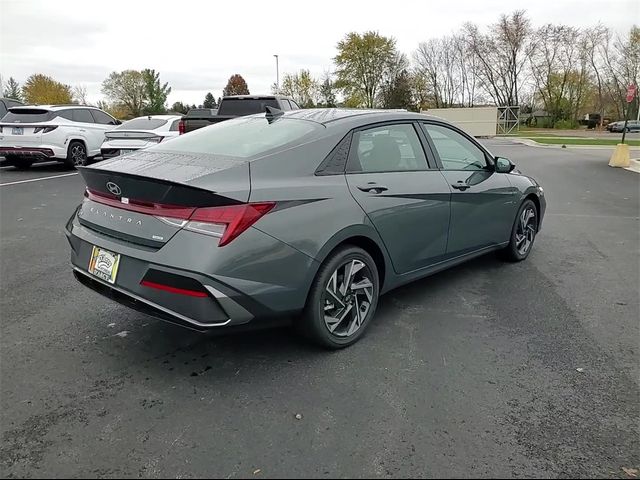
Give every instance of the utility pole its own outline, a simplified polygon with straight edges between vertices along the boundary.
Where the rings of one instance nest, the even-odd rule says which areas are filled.
[[[276,83],[276,88],[278,94],[280,92],[279,85],[279,57],[276,53],[274,56],[276,60],[276,74],[277,78]]]

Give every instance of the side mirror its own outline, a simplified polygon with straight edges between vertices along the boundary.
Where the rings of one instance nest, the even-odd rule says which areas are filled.
[[[509,173],[515,169],[515,165],[509,159],[502,157],[495,157],[495,171],[498,173]]]

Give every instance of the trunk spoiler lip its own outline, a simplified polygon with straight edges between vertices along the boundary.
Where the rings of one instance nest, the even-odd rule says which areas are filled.
[[[185,183],[159,178],[135,174],[133,173],[108,170],[99,169],[92,166],[76,166],[86,184],[86,180],[84,176],[85,171],[89,172],[90,171],[100,175],[109,176],[122,176],[141,181],[149,181],[162,184],[168,186],[181,186],[192,189],[201,191],[210,194],[216,194],[216,192],[209,189]]]
[[[152,130],[126,130],[114,130],[105,132],[105,137],[108,138],[145,138],[147,137],[135,136],[129,137],[123,136],[119,136],[119,134],[135,134],[151,136],[165,136]]]

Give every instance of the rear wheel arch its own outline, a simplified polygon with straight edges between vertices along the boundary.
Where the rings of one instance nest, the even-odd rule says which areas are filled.
[[[372,257],[378,270],[380,286],[382,292],[389,269],[387,256],[385,255],[384,248],[379,241],[375,240],[373,235],[369,232],[367,227],[363,225],[360,228],[343,230],[334,236],[321,250],[317,256],[318,266],[325,262],[335,251],[347,245],[355,246],[363,249]]]

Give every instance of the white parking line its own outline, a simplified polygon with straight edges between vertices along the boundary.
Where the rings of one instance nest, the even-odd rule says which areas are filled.
[[[33,182],[52,179],[71,176],[78,175],[78,172],[73,172],[75,173],[72,173],[43,177],[31,179],[12,182],[9,182],[0,184],[0,187],[13,185]]]

